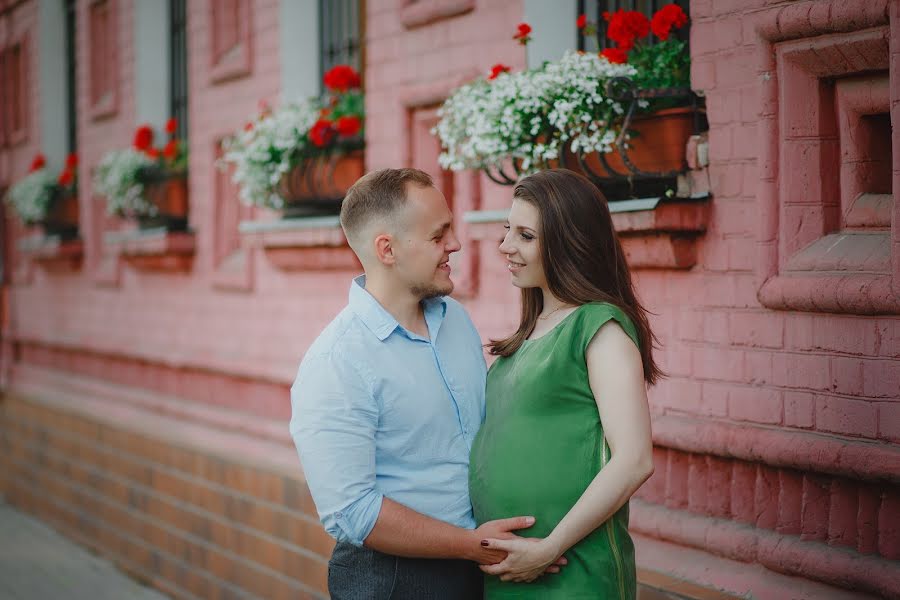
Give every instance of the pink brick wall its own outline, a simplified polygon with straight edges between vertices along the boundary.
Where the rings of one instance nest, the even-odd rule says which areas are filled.
[[[825,2],[692,2],[692,83],[706,98],[710,128],[711,219],[699,242],[698,264],[688,271],[645,269],[634,275],[662,344],[657,357],[670,376],[649,393],[656,426],[656,473],[642,490],[634,523],[639,533],[846,587],[848,574],[838,568],[832,579],[789,554],[799,541],[819,544],[798,552],[814,557],[832,545],[852,547],[862,555],[898,556],[896,472],[889,476],[900,436],[900,320],[896,314],[866,316],[765,308],[758,298],[760,265],[769,259],[759,233],[779,228],[760,207],[761,182],[773,182],[778,166],[762,161],[760,117],[774,111],[759,71],[761,40],[758,26],[775,12],[806,7],[809,23]],[[280,93],[278,0],[253,1],[250,74],[224,81],[211,82],[209,14],[206,2],[188,2],[190,105],[190,222],[198,243],[188,274],[150,273],[120,266],[119,278],[97,277],[103,263],[102,230],[118,225],[102,217],[102,203],[91,199],[90,173],[104,151],[129,144],[134,127],[132,0],[113,0],[119,27],[119,111],[111,118],[92,122],[82,110],[79,123],[80,183],[86,259],[80,271],[59,274],[36,268],[32,282],[12,288],[12,325],[24,361],[89,374],[204,403],[243,409],[284,420],[288,412],[287,390],[304,350],[344,303],[352,269],[287,271],[277,268],[261,249],[245,247],[232,263],[217,255],[217,236],[234,239],[234,217],[222,217],[214,160],[217,141],[250,118],[261,99],[277,105]],[[461,216],[464,211],[507,208],[512,191],[474,173],[446,174],[435,164],[437,142],[426,133],[435,108],[456,85],[486,72],[495,61],[523,69],[525,52],[509,38],[522,15],[521,1],[460,3],[463,13],[407,28],[400,18],[400,3],[390,0],[367,1],[366,89],[368,169],[414,164],[433,173],[453,204],[464,249],[454,266],[460,294],[486,340],[509,332],[517,322],[518,298],[493,241],[473,239]],[[33,121],[27,145],[0,152],[0,182],[20,178],[37,147],[38,132]],[[32,0],[0,18],[0,36],[11,27],[35,27],[36,5]],[[886,23],[882,2],[840,2],[843,12]],[[884,592],[878,557],[855,570]],[[760,549],[773,540],[787,540],[784,551],[773,559]],[[78,30],[79,62],[87,62],[85,29]],[[726,587],[728,582],[698,571],[694,578]],[[79,107],[87,101],[87,78],[79,77]],[[855,17],[835,17],[833,27],[846,30]],[[310,260],[334,250],[304,250]],[[895,106],[898,94],[896,78],[890,83]],[[726,520],[716,530],[710,517]]]

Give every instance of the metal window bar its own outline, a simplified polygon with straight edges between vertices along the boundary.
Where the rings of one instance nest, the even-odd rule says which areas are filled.
[[[613,13],[621,9],[628,11],[635,10],[644,14],[649,18],[658,10],[668,4],[678,4],[689,16],[689,0],[577,0],[577,15],[585,14],[590,22],[598,23],[598,35],[587,39],[578,32],[577,37],[577,49],[584,51],[598,51],[611,46],[606,37],[606,22],[602,16],[605,11]],[[672,37],[689,43],[690,19],[685,27],[672,31]],[[656,38],[651,34],[647,39],[650,44],[656,43]]]
[[[186,141],[188,136],[188,85],[187,62],[186,15],[186,0],[170,0],[170,115],[177,120],[176,136],[180,139]]]
[[[321,83],[321,77],[334,66],[340,64],[346,64],[351,66],[362,75],[362,49],[361,45],[362,27],[362,2],[358,0],[319,0],[320,78],[320,91],[324,92],[324,87]]]
[[[68,152],[73,153],[77,151],[77,133],[78,129],[77,116],[77,106],[76,71],[77,67],[76,46],[76,0],[65,0],[65,43],[67,68],[66,81],[66,95],[68,124],[67,139]]]

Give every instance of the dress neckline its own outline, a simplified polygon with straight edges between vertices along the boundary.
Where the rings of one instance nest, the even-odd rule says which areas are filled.
[[[538,341],[547,337],[559,330],[560,330],[563,325],[586,304],[581,304],[575,308],[572,312],[567,315],[549,330],[540,336],[536,338],[530,338],[523,340],[523,344],[525,343],[534,342]]]

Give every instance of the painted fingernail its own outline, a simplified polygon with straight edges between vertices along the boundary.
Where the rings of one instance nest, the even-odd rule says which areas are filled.
[[[480,545],[481,543],[481,546],[485,547],[489,546],[489,542],[486,540],[481,540]]]

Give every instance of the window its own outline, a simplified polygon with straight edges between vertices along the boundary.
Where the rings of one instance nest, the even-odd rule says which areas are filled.
[[[188,128],[188,89],[186,27],[186,0],[170,0],[170,115],[177,120],[177,127],[176,136],[182,140],[187,140]]]
[[[90,74],[89,81],[90,114],[95,119],[111,116],[117,111],[117,95],[116,56],[117,52],[115,18],[113,0],[98,0],[89,5]]]
[[[360,0],[320,0],[319,4],[320,26],[320,76],[324,74],[334,66],[340,64],[351,65],[362,77],[363,55],[363,50],[360,43],[362,29]]]
[[[612,13],[622,9],[627,11],[636,10],[650,17],[661,7],[673,3],[679,5],[688,16],[689,14],[689,0],[627,0],[578,0],[578,6],[577,11],[579,15],[583,14],[587,15],[588,21],[598,23],[598,35],[593,38],[586,39],[587,36],[578,35],[577,50],[594,51],[608,47],[605,37],[605,27],[606,23],[602,16],[605,11]],[[685,41],[689,41],[690,21],[687,26],[678,29],[673,32],[673,37]],[[648,39],[652,44],[655,38],[651,35]]]
[[[76,51],[76,0],[66,0],[65,13],[65,39],[66,61],[66,100],[68,121],[67,134],[67,146],[69,154],[77,151],[77,83],[76,70],[77,66]]]

